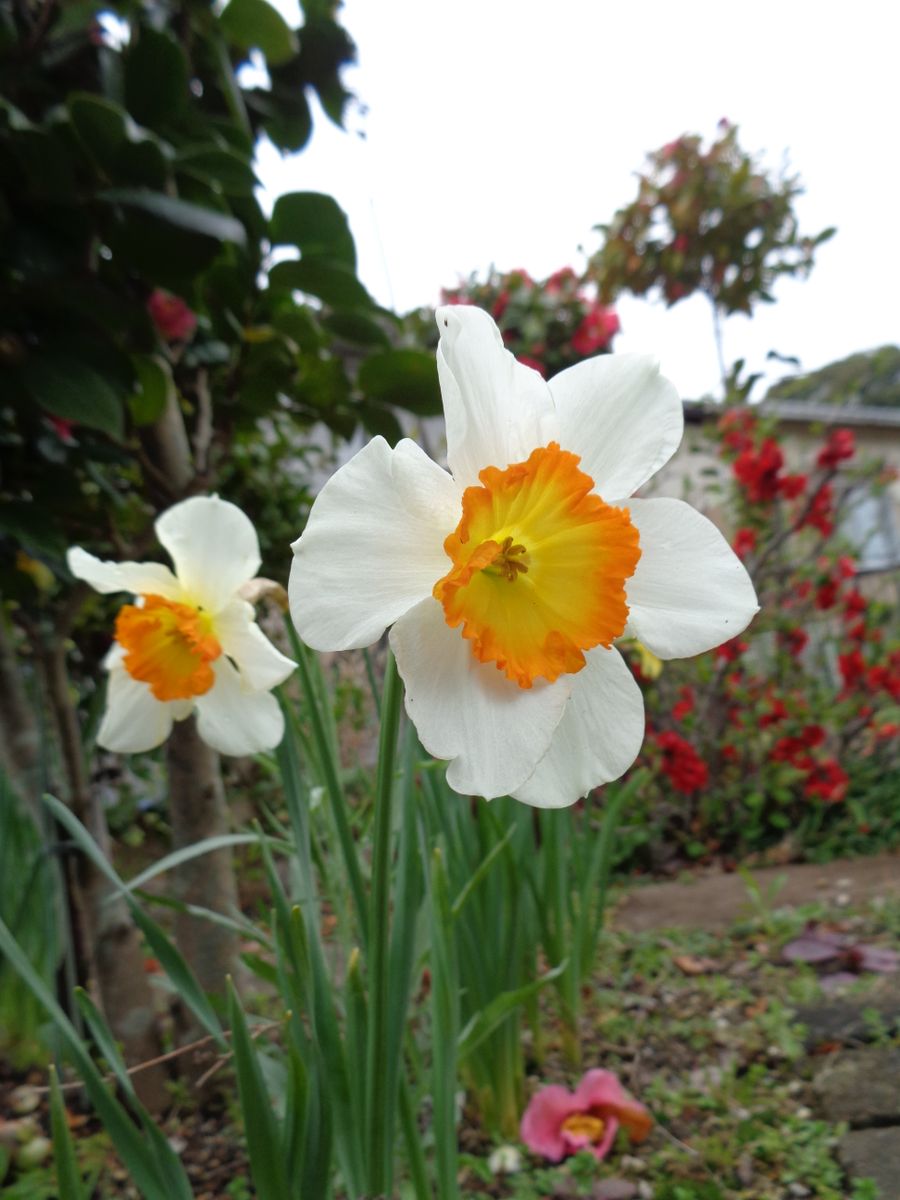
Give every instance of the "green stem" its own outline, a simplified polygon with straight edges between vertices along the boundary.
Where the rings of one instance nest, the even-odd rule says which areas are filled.
[[[402,688],[393,657],[389,652],[385,668],[375,802],[368,937],[369,1015],[366,1082],[367,1100],[369,1192],[373,1196],[389,1193],[391,1122],[387,1118],[394,1108],[394,1098],[383,1094],[388,1067],[389,989],[389,943],[392,805],[395,760],[401,712]]]
[[[308,651],[299,638],[289,618],[285,623],[297,662],[319,760],[323,781],[328,794],[357,915],[361,938],[365,939],[367,932],[365,891],[354,840],[347,814],[346,801],[309,664]]]

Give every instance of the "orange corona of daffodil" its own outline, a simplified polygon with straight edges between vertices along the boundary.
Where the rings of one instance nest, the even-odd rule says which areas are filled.
[[[295,665],[268,641],[255,622],[253,608],[241,595],[260,565],[258,540],[251,522],[237,507],[216,497],[194,497],[170,508],[156,522],[157,537],[172,558],[176,572],[159,563],[117,563],[101,561],[77,546],[67,553],[71,573],[103,593],[132,592],[137,602],[121,607],[115,622],[115,641],[106,661],[109,677],[107,705],[97,738],[101,747],[126,753],[151,749],[167,738],[173,723],[196,711],[199,735],[222,754],[243,755],[275,747],[283,735],[283,716],[270,690],[288,676]]]
[[[508,793],[535,806],[562,807],[626,770],[639,751],[645,729],[641,693],[614,643],[624,635],[638,639],[661,660],[701,653],[741,632],[758,608],[747,572],[716,528],[689,505],[673,499],[636,499],[633,494],[671,457],[683,434],[683,413],[677,394],[649,357],[610,355],[587,361],[547,381],[507,353],[489,315],[466,305],[438,309],[438,367],[446,420],[449,474],[406,439],[393,448],[377,437],[331,477],[314,504],[305,532],[295,544],[290,586],[291,612],[300,635],[316,649],[333,650],[369,646],[392,624],[391,642],[406,689],[406,708],[426,749],[449,762],[447,781],[458,791],[492,797]]]

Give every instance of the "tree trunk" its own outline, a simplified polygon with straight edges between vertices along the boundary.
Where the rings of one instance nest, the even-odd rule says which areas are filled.
[[[86,949],[103,1011],[115,1038],[121,1043],[127,1064],[132,1065],[158,1057],[160,1050],[152,992],[144,967],[144,949],[126,903],[101,872],[81,855],[78,872],[78,901],[86,927]],[[70,805],[106,857],[110,859],[111,843],[102,803],[89,786],[81,752],[80,734],[65,662],[65,637],[56,635],[44,655],[49,694],[59,728],[64,762],[68,776]],[[169,1103],[166,1069],[161,1065],[138,1072],[133,1079],[138,1095],[150,1110],[158,1113]]]
[[[175,723],[167,744],[167,757],[169,780],[169,813],[175,849],[182,849],[205,839],[230,832],[230,822],[221,775],[218,756],[198,735],[194,717]],[[238,939],[234,932],[209,920],[178,911],[175,921],[175,941],[206,992],[222,994],[227,976],[236,974]],[[174,871],[173,897],[184,904],[198,906],[229,916],[238,912],[237,891],[231,851],[225,848],[192,859]],[[197,1034],[197,1029],[186,1028],[185,1034]]]
[[[33,707],[29,702],[22,685],[20,671],[11,637],[4,615],[0,612],[0,760],[16,791],[37,818],[40,787],[40,734]]]

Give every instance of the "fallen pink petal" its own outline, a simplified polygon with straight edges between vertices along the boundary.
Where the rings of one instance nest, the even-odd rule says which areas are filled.
[[[632,1141],[641,1142],[648,1136],[653,1122],[648,1110],[625,1093],[616,1075],[609,1071],[596,1069],[586,1072],[574,1093],[559,1085],[549,1085],[534,1095],[523,1116],[520,1129],[521,1139],[531,1151],[555,1163],[582,1150],[589,1150],[600,1161],[609,1153],[620,1126],[625,1129]]]

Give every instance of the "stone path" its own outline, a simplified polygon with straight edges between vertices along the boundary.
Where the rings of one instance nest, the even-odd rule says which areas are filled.
[[[797,1019],[807,1027],[807,1047],[818,1063],[813,1084],[819,1111],[824,1118],[851,1126],[839,1144],[839,1157],[850,1178],[872,1178],[880,1190],[881,1200],[900,1200],[900,1049],[877,1041],[900,1033],[900,978],[885,977],[862,996],[830,996],[798,1010]],[[715,932],[754,912],[746,882],[739,874],[716,874],[686,882],[673,881],[636,888],[626,894],[614,914],[613,925],[625,931],[638,932],[677,927],[693,927]],[[819,900],[850,907],[889,895],[900,895],[900,855],[888,854],[824,865],[791,865],[753,870],[753,882],[771,907],[796,906]]]

